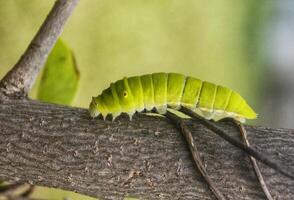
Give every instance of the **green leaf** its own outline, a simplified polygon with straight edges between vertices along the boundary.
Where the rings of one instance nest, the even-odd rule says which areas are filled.
[[[49,56],[45,65],[44,69],[38,89],[37,99],[43,101],[48,102],[65,105],[69,105],[73,102],[75,95],[77,91],[79,80],[79,71],[78,71],[73,53],[65,43],[59,39],[56,43]]]

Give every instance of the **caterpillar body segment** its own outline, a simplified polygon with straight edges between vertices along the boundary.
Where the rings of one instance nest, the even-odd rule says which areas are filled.
[[[151,74],[147,74],[140,77],[143,91],[143,99],[145,107],[145,108],[147,111],[151,111],[153,109],[154,105],[154,94],[153,83],[152,76]]]
[[[167,86],[168,74],[164,73],[156,73],[152,74],[153,85],[154,95],[154,106],[159,114],[164,114],[166,113],[167,105]]]
[[[145,107],[144,100],[144,94],[142,86],[140,77],[139,76],[136,76],[128,78],[128,82],[131,92],[132,90],[132,95],[134,99],[135,110],[139,112],[143,111]]]
[[[186,77],[186,79],[182,96],[181,101],[181,105],[185,106],[190,109],[195,110],[198,104],[200,94],[202,87],[202,82],[201,80],[190,77]]]
[[[202,111],[206,118],[211,118],[210,114],[211,115],[215,114],[214,113],[214,110],[213,105],[214,107],[215,98],[217,90],[217,85],[216,85],[212,83],[203,81],[201,91],[198,104],[199,109]]]
[[[99,95],[97,97],[93,97],[89,107],[90,116],[95,117],[101,114],[104,118],[111,113],[114,119],[123,112],[129,114],[130,119],[135,112],[140,112],[144,110],[151,111],[154,107],[159,114],[165,114],[167,107],[178,109],[182,106],[184,106],[196,112],[207,119],[212,119],[216,121],[223,118],[230,117],[242,122],[246,119],[254,119],[258,116],[242,97],[236,92],[228,88],[204,81],[191,77],[187,77],[181,74],[173,73],[154,73],[141,76],[137,76],[126,78],[126,77],[113,83]]]
[[[167,101],[170,107],[174,109],[178,109],[180,108],[180,104],[183,94],[186,78],[186,77],[180,74],[174,73],[170,73],[168,74],[167,91]]]
[[[122,111],[127,112],[131,117],[135,112],[134,107],[135,109],[135,104],[133,96],[130,88],[128,82],[127,78],[123,78],[123,79],[118,81],[115,83],[114,84],[115,89],[118,96],[119,101],[118,104],[120,104],[121,108],[120,112],[116,113],[110,113],[115,117],[119,115]],[[102,95],[103,97],[103,93],[102,91]],[[109,114],[108,112],[106,115]],[[107,109],[110,110],[110,108]]]
[[[232,92],[233,91],[225,87],[221,86],[217,86],[217,88],[214,104],[214,109],[217,111],[224,111],[228,105],[229,103],[229,102]]]

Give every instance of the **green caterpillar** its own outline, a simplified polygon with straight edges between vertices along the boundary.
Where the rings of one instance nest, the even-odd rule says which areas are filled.
[[[216,121],[228,117],[233,118],[241,122],[245,122],[245,119],[254,119],[258,116],[254,111],[238,93],[225,87],[191,77],[176,73],[154,73],[145,75],[126,78],[126,77],[113,83],[99,95],[97,97],[93,97],[89,107],[90,116],[95,117],[102,113],[104,119],[108,114],[112,114],[113,120],[123,112],[128,114],[131,120],[133,114],[144,110],[151,111],[154,107],[159,114],[166,114],[167,107],[178,110],[182,105],[196,112],[207,119],[212,119]]]

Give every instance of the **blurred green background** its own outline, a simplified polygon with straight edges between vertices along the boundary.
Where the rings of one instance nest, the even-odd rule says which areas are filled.
[[[80,74],[80,84],[72,106],[83,107],[88,107],[91,97],[96,95],[111,82],[126,76],[136,75],[155,72],[177,72],[227,86],[239,92],[260,115],[258,120],[252,123],[271,125],[270,118],[266,113],[273,110],[271,106],[267,107],[266,99],[264,93],[271,93],[269,78],[271,74],[267,67],[271,62],[267,62],[268,49],[267,41],[269,28],[273,19],[273,11],[278,6],[270,0],[211,0],[207,1],[199,0],[186,0],[182,1],[170,0],[81,0],[67,24],[61,37],[74,53],[76,61]],[[44,1],[36,0],[25,1],[21,0],[0,0],[0,79],[12,67],[24,51],[53,5],[54,0],[48,0]],[[55,192],[51,190],[39,189],[34,195],[56,199],[70,195],[73,200],[82,198],[62,192]],[[29,96],[36,98],[40,76]]]
[[[148,73],[159,71],[172,72],[178,72],[228,86],[238,91],[256,108],[258,103],[256,92],[259,87],[258,75],[262,69],[258,65],[258,38],[264,15],[264,1],[244,0],[230,0],[198,1],[192,0],[182,1],[160,0],[127,0],[123,1],[115,0],[104,1],[100,0],[85,0],[80,2],[66,26],[62,38],[72,49],[75,55],[80,72],[80,78],[81,82],[78,94],[73,105],[76,106],[87,107],[91,96],[96,95],[112,81],[125,76]],[[46,1],[32,0],[28,1],[14,0],[7,1],[1,0],[0,9],[0,43],[1,47],[0,60],[0,77],[2,77],[15,62],[23,52],[43,21],[54,1]],[[36,97],[33,89],[31,96]]]

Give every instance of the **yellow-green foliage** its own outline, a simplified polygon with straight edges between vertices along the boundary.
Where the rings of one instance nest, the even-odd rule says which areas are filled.
[[[50,54],[48,58],[43,72],[38,90],[38,94],[37,98],[42,101],[66,105],[70,105],[75,97],[79,81],[79,74],[72,51],[59,39]]]

